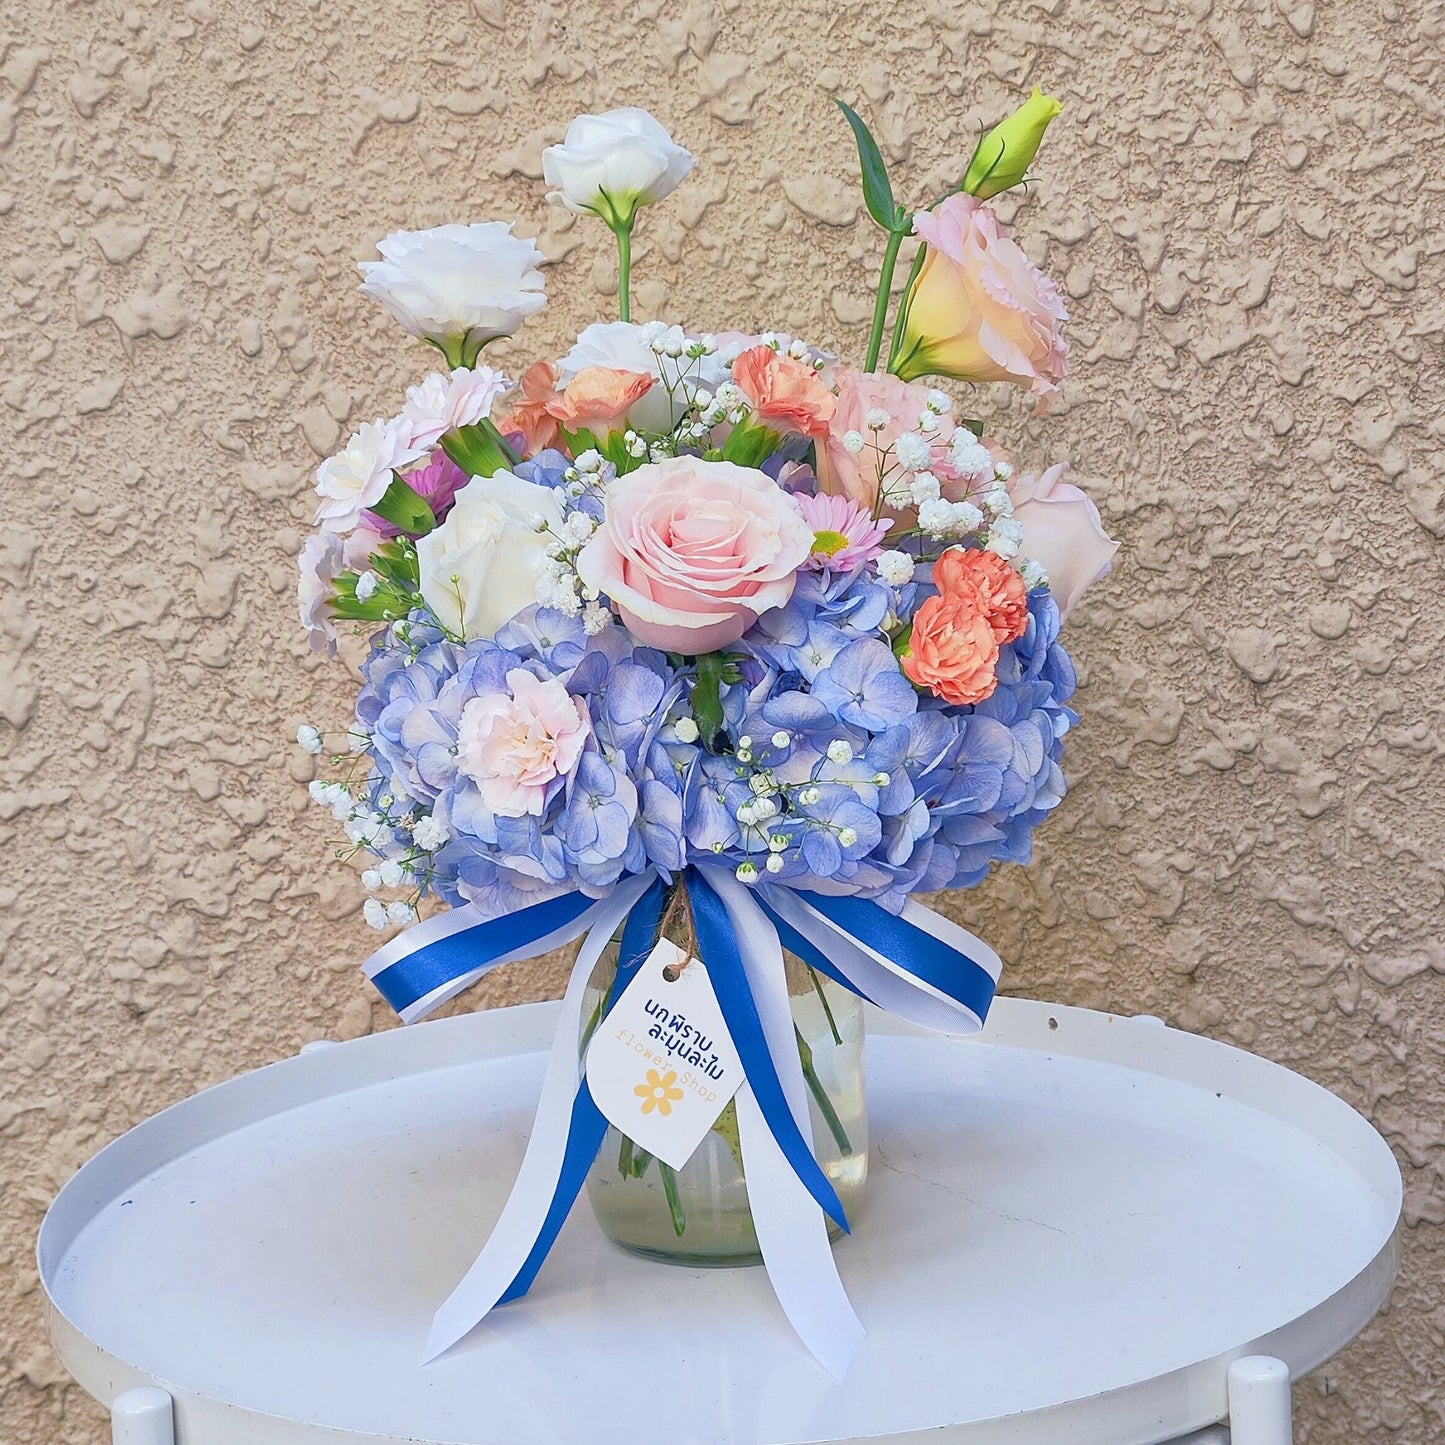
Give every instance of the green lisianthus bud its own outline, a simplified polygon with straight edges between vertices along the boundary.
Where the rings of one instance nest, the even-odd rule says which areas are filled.
[[[1048,125],[1062,110],[1062,103],[1035,87],[1029,99],[1013,113],[985,135],[974,153],[961,188],[964,192],[987,199],[1021,183],[1034,159]]]

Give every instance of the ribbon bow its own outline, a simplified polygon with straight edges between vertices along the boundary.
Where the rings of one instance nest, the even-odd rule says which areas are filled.
[[[804,1343],[835,1379],[844,1375],[865,1334],[838,1277],[824,1216],[848,1229],[844,1207],[814,1156],[807,1094],[793,1028],[783,955],[784,948],[861,997],[924,1028],[967,1034],[981,1029],[1002,967],[992,948],[960,927],[910,899],[896,915],[870,900],[805,892],[765,882],[748,888],[722,866],[701,865],[686,871],[699,948],[746,1077],[735,1098],[744,1171],[760,1251],[779,1302]],[[405,1023],[417,1021],[497,967],[547,952],[585,934],[564,997],[531,1136],[512,1192],[482,1252],[434,1318],[424,1360],[433,1360],[471,1331],[494,1307],[525,1295],[549,1253],[600,1149],[608,1124],[592,1097],[577,1049],[585,987],[606,945],[622,926],[617,998],[657,943],[667,889],[654,870],[626,878],[601,900],[568,891],[495,918],[470,903],[416,925],[374,953],[363,969]]]

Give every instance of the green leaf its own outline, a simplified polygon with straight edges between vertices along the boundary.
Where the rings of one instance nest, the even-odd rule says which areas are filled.
[[[457,428],[443,435],[441,444],[447,455],[463,470],[472,476],[489,477],[502,470],[510,469],[518,460],[492,422],[487,418],[476,424]]]
[[[720,695],[724,660],[722,654],[714,652],[698,656],[696,664],[697,676],[691,698],[693,715],[698,727],[702,744],[710,751],[714,751],[724,721]]]
[[[836,103],[844,114],[853,131],[858,146],[864,200],[870,215],[884,229],[891,232],[908,228],[905,219],[900,217],[881,151],[865,123],[849,105],[838,98]]]
[[[424,535],[437,527],[437,519],[428,502],[409,486],[399,473],[393,473],[393,479],[382,499],[370,509],[403,532],[413,536]]]

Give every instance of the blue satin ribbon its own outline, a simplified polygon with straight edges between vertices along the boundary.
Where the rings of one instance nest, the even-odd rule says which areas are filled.
[[[797,890],[796,896],[860,942],[972,1012],[981,1023],[986,1017],[998,985],[986,969],[951,944],[865,898],[824,895]]]
[[[747,1079],[771,1132],[803,1185],[824,1211],[846,1231],[850,1227],[840,1200],[805,1141],[787,1101],[737,946],[733,924],[720,897],[698,869],[685,873],[702,956]],[[461,978],[525,956],[550,935],[577,921],[597,901],[575,891],[472,926],[422,946],[376,973],[371,980],[398,1013]],[[959,949],[869,900],[798,891],[796,896],[861,943],[984,1019],[997,986],[989,972]],[[609,1122],[596,1106],[584,1075],[575,1096],[559,1178],[543,1225],[531,1252],[499,1302],[515,1300],[527,1292],[559,1235],[605,1137]],[[604,1018],[657,943],[667,892],[662,880],[655,880],[629,911],[623,929],[617,976],[603,1004]],[[784,948],[859,996],[867,998],[827,957],[821,949],[773,910],[760,892],[758,900]]]
[[[398,1014],[431,993],[478,969],[485,970],[572,922],[598,901],[575,891],[481,923],[422,946],[374,975],[371,981]]]
[[[574,1099],[564,1156],[553,1198],[532,1251],[498,1303],[505,1304],[526,1294],[560,1233],[602,1145],[609,1123],[598,1109],[584,1075]],[[660,880],[653,883],[630,911],[623,928],[617,975],[602,1005],[604,1019],[655,946],[660,929],[666,890]]]
[[[773,1135],[795,1172],[820,1206],[846,1232],[850,1230],[846,1214],[836,1192],[804,1140],[784,1094],[736,944],[732,922],[720,898],[699,871],[690,869],[686,880],[698,936],[699,949],[746,1078]]]

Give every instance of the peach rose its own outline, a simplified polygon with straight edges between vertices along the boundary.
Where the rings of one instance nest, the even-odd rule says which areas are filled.
[[[925,601],[915,614],[909,646],[901,660],[901,669],[910,680],[954,705],[977,704],[992,695],[998,684],[996,671],[1000,649],[987,619],[976,610],[974,599],[945,593]]]
[[[565,431],[576,431],[584,428],[606,432],[612,430],[636,403],[651,390],[655,379],[650,375],[600,366],[589,366],[577,373],[560,394],[546,403],[547,409]]]
[[[1002,645],[1023,636],[1029,620],[1027,588],[1017,570],[1007,561],[993,552],[979,549],[950,548],[934,563],[933,578],[941,594],[970,600],[975,610],[988,622],[997,643]]]
[[[1038,398],[1055,392],[1065,373],[1068,348],[1060,333],[1067,314],[1058,288],[1009,237],[992,209],[973,196],[955,193],[931,212],[922,210],[914,218],[914,230],[930,248],[908,304],[898,371],[905,379],[934,374],[978,382],[1006,381],[1025,386]]]
[[[762,425],[779,434],[799,434],[813,438],[823,438],[836,409],[836,401],[812,366],[777,352],[767,345],[759,345],[742,352],[733,366],[733,380],[753,406],[755,418]]]
[[[556,419],[548,408],[557,396],[557,369],[552,363],[538,362],[529,367],[522,375],[519,385],[521,397],[498,423],[498,429],[504,436],[519,433],[523,436],[526,454],[531,456],[553,445],[558,438],[559,430]]]
[[[708,462],[687,455],[640,467],[608,484],[603,524],[577,556],[577,570],[584,584],[606,595],[634,636],[648,645],[693,656],[714,651],[736,642],[763,611],[784,605],[792,595],[796,574],[813,549],[814,533],[793,497],[763,472],[722,461]]]
[[[1021,555],[1038,561],[1048,573],[1050,587],[1062,617],[1066,617],[1088,587],[1110,572],[1120,543],[1106,535],[1096,505],[1081,488],[1060,480],[1069,469],[1069,463],[1059,463],[1038,476],[1016,476],[1008,488],[1014,504],[1014,518],[1022,527]]]
[[[900,519],[899,530],[911,525],[912,510],[907,500],[909,480],[890,454],[885,460],[881,480],[879,450],[888,452],[905,432],[914,431],[926,409],[931,390],[884,373],[867,373],[846,367],[839,367],[837,404],[825,438],[817,446],[819,488],[825,492],[849,497],[867,511],[878,510],[880,485],[887,494],[884,505]],[[936,428],[929,436],[931,455],[930,466],[950,500],[962,500],[968,489],[955,498],[948,484],[959,479],[950,456],[950,446],[957,428],[951,414],[938,415]],[[868,414],[876,409],[886,412],[891,420],[877,432],[867,427]],[[866,439],[861,452],[850,452],[844,440],[851,431]]]

